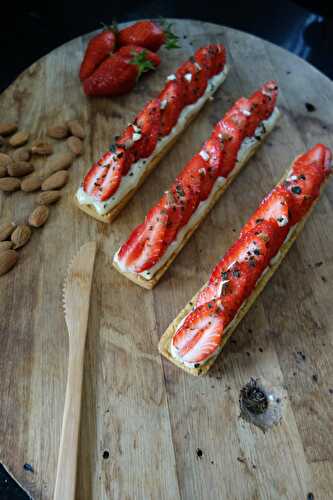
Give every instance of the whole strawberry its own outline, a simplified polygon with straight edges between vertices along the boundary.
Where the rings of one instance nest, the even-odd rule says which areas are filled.
[[[83,87],[84,91],[87,96],[116,96],[125,94],[131,91],[134,87],[138,79],[142,73],[155,69],[160,64],[160,59],[156,54],[141,47],[122,47],[119,51],[113,54],[100,65],[90,77],[83,81]]]
[[[91,39],[88,44],[83,60],[81,64],[79,75],[81,81],[82,81],[89,77],[100,64],[113,52],[115,47],[116,41],[115,31],[113,27],[105,27],[103,31]]]
[[[163,45],[167,48],[179,48],[178,43],[178,37],[172,33],[171,28],[172,25],[161,21],[160,24],[147,20],[149,21],[139,21],[130,26],[119,31],[117,38],[117,42],[119,46],[132,45],[143,47],[155,52]]]

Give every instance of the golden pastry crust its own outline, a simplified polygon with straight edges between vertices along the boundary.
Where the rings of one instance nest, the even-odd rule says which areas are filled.
[[[267,267],[265,271],[258,280],[250,296],[244,301],[233,320],[229,324],[226,328],[221,345],[217,353],[204,364],[197,368],[191,368],[186,366],[172,356],[170,351],[171,339],[178,328],[180,323],[191,310],[196,300],[197,294],[201,291],[200,289],[186,306],[185,306],[166,330],[162,336],[159,343],[159,352],[170,361],[177,366],[188,373],[195,376],[203,375],[207,373],[211,367],[236,328],[251,307],[279,266],[301,232],[314,207],[317,203],[321,195],[319,195],[304,218],[299,223],[292,227],[288,235],[288,239],[282,245],[278,253],[274,258],[274,262]],[[284,175],[280,182],[286,179],[290,174],[290,168]],[[321,188],[321,193],[327,182],[328,178],[323,184]],[[207,282],[201,289],[207,286]]]
[[[255,153],[261,144],[274,128],[280,116],[278,108],[276,108],[277,111],[276,120],[272,128],[263,135],[261,141],[257,143],[253,149],[249,150],[247,154],[234,170],[230,174],[226,179],[226,181],[215,193],[209,203],[207,203],[206,207],[197,223],[187,231],[182,241],[180,241],[178,246],[159,270],[153,275],[151,279],[147,279],[141,275],[137,273],[129,271],[123,271],[114,259],[113,266],[122,274],[127,278],[136,284],[146,289],[151,289],[156,285],[186,244],[192,235],[222,195],[244,167],[247,162]]]

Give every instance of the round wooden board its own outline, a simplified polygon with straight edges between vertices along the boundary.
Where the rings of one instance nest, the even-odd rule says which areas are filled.
[[[86,359],[77,494],[78,500],[126,499],[302,499],[311,491],[317,499],[328,499],[333,489],[333,453],[331,443],[333,412],[333,310],[331,304],[333,289],[333,220],[332,216],[333,184],[328,187],[302,235],[269,285],[242,323],[208,377],[194,379],[158,356],[157,343],[168,324],[207,278],[213,266],[236,237],[239,229],[266,193],[272,188],[295,156],[318,141],[333,147],[333,84],[304,61],[271,44],[247,34],[214,24],[175,20],[175,32],[183,34],[181,51],[161,52],[163,63],[157,72],[141,80],[132,95],[117,99],[86,99],[76,76],[89,34],[60,47],[25,71],[0,98],[0,120],[16,120],[34,135],[42,135],[48,126],[78,116],[87,130],[84,155],[72,166],[64,197],[52,210],[47,226],[34,232],[31,242],[20,251],[20,260],[15,269],[0,279],[0,389],[0,457],[37,499],[52,499],[64,400],[67,357],[67,335],[61,305],[62,284],[68,263],[81,244],[96,238],[100,246],[95,270]],[[241,94],[247,96],[267,79],[276,78],[280,86],[279,105],[283,115],[279,125],[210,214],[154,291],[145,291],[126,280],[110,266],[113,253],[164,190],[210,132],[212,126]],[[111,227],[92,220],[72,205],[72,197],[84,172],[149,98],[157,93],[167,76],[199,46],[216,41],[226,44],[232,71],[213,102],[208,104]],[[282,424],[265,434],[239,419],[238,395],[241,386],[251,377],[261,377],[287,390]],[[0,197],[1,220],[25,220],[37,195],[20,193]],[[33,464],[34,474],[22,470],[25,462]],[[304,103],[312,103],[316,109],[309,114]],[[110,458],[103,459],[103,450],[109,450]]]

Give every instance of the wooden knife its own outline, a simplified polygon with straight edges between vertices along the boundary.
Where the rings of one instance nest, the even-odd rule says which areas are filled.
[[[69,266],[67,276],[64,283],[63,296],[63,304],[69,339],[69,350],[67,384],[60,446],[54,497],[54,500],[73,500],[75,496],[78,444],[80,421],[84,356],[89,310],[92,280],[96,250],[96,242],[89,242],[81,247]]]

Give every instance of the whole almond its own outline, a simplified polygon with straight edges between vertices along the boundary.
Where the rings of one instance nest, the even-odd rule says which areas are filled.
[[[2,153],[0,153],[0,166],[6,167],[13,161],[12,159],[9,155]]]
[[[47,135],[52,138],[57,139],[63,139],[67,137],[69,132],[68,126],[66,125],[59,125],[57,126],[49,127],[47,130]]]
[[[23,179],[21,183],[21,190],[25,192],[32,192],[37,190],[40,189],[41,185],[43,181],[37,174],[33,174]]]
[[[13,246],[13,242],[11,241],[4,241],[0,242],[0,253],[5,250],[11,249]]]
[[[7,122],[9,123],[0,123],[0,135],[2,136],[6,136],[14,133],[17,129],[18,128],[16,123],[12,122]]]
[[[18,161],[29,161],[31,155],[30,150],[26,147],[22,147],[17,149],[12,153],[12,156],[13,160]]]
[[[54,155],[48,159],[47,163],[42,171],[41,175],[43,176],[43,179],[45,179],[54,173],[60,170],[68,169],[71,165],[74,159],[73,153],[69,152],[59,153]]]
[[[36,200],[38,205],[49,205],[54,203],[58,201],[61,197],[61,192],[59,191],[46,191],[39,193]]]
[[[28,242],[30,238],[32,233],[31,229],[28,225],[23,224],[19,225],[18,225],[11,235],[11,241],[12,241],[14,245],[14,250],[23,246]]]
[[[9,249],[1,252],[0,253],[0,276],[4,275],[6,273],[14,267],[18,259],[18,255],[16,251],[14,250]]]
[[[44,225],[48,218],[49,214],[49,209],[46,205],[42,205],[38,207],[30,214],[28,221],[30,225],[30,226],[38,228],[39,227],[43,225]]]
[[[24,161],[15,161],[8,165],[7,168],[8,172],[11,177],[21,177],[29,174],[33,172],[34,168],[32,164]]]
[[[62,170],[55,173],[49,177],[42,183],[41,187],[42,191],[47,191],[61,188],[67,183],[69,175],[67,171],[63,170]]]
[[[4,177],[0,179],[0,191],[9,192],[13,192],[19,190],[21,185],[21,181],[19,179],[12,177]]]
[[[85,137],[85,132],[82,126],[78,120],[70,120],[72,121],[68,121],[68,126],[71,134],[81,139],[84,139]]]
[[[69,149],[77,156],[81,155],[82,153],[83,145],[82,140],[75,136],[72,136],[67,139],[66,143]]]
[[[13,222],[9,223],[6,223],[0,226],[0,242],[6,240],[7,240],[12,233],[15,229],[16,228],[16,224]]]
[[[8,175],[7,168],[5,166],[1,166],[0,164],[0,178],[6,177]]]
[[[43,156],[50,155],[53,153],[53,147],[50,143],[40,140],[42,141],[35,141],[32,145],[31,149],[31,153]]]
[[[11,146],[16,147],[21,146],[28,142],[30,134],[26,132],[20,131],[18,132],[16,132],[8,141]]]

